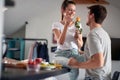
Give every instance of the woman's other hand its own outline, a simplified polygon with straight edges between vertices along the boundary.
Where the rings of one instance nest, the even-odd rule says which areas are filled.
[[[79,36],[79,31],[80,30],[76,29],[74,37],[76,40]]]
[[[75,33],[74,37],[77,43],[79,50],[83,45],[82,34],[80,34],[78,28],[75,32]]]

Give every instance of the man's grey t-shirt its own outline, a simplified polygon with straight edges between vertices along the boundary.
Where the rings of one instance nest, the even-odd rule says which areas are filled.
[[[101,27],[97,28],[94,28],[94,29],[90,31],[90,33],[88,34],[85,46],[84,51],[86,58],[86,60],[90,59],[91,57],[92,56],[97,53],[103,53],[104,58],[104,62],[105,62],[103,67],[94,69],[87,69],[86,72],[86,76],[92,77],[93,79],[94,80],[110,80],[111,68],[111,41],[109,36],[105,30]]]

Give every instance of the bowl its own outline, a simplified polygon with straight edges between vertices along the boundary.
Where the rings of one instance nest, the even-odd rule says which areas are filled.
[[[27,64],[27,71],[32,71],[39,72],[40,70],[40,64],[33,65],[31,64]]]

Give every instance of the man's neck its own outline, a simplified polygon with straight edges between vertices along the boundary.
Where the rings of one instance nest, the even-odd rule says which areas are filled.
[[[101,24],[96,23],[92,23],[90,26],[90,30],[94,29],[95,28],[101,27]]]

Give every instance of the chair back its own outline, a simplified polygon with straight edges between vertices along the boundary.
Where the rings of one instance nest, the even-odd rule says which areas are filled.
[[[119,78],[120,72],[119,71],[115,71],[113,75],[112,80],[118,80]]]

